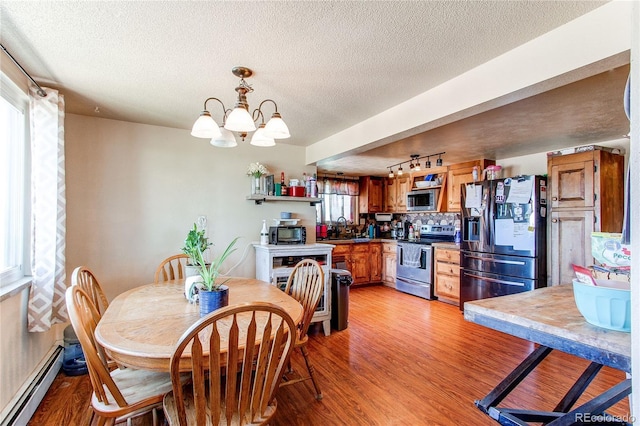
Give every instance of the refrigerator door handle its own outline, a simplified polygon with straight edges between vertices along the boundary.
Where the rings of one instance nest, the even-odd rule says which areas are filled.
[[[479,276],[465,272],[464,274],[472,278],[502,284],[512,285],[524,287],[525,285],[524,283],[501,280],[496,279],[492,278]]]
[[[483,257],[467,255],[466,258],[475,259],[484,261],[488,261],[496,263],[501,263],[505,264],[518,265],[522,266],[526,263],[522,261],[517,261],[503,260],[485,257]]]

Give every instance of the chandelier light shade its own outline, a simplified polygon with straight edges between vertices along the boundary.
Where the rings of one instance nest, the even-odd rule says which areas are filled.
[[[274,138],[270,137],[269,136],[266,131],[266,127],[264,123],[262,123],[253,135],[251,139],[250,144],[255,146],[266,147],[275,146],[275,142]]]
[[[202,111],[199,117],[194,124],[192,128],[191,135],[195,137],[204,138],[215,138],[220,136],[220,131],[219,127],[209,112],[205,110],[206,111]]]
[[[212,138],[210,142],[212,146],[216,147],[227,148],[232,148],[238,145],[235,137],[232,132],[228,130],[221,126],[219,129],[221,134],[219,137]]]
[[[255,124],[250,114],[245,108],[241,107],[235,107],[228,116],[224,128],[231,131],[240,132],[251,132],[256,130]]]
[[[233,110],[226,108],[220,99],[213,97],[207,98],[204,103],[204,109],[194,124],[191,133],[195,137],[211,139],[211,145],[218,147],[232,147],[238,145],[232,132],[237,132],[243,141],[249,132],[256,132],[251,138],[251,144],[258,146],[275,146],[275,139],[284,139],[290,137],[289,129],[278,111],[277,103],[270,99],[263,100],[251,114],[246,95],[254,90],[245,80],[253,75],[253,71],[245,67],[234,67],[231,72],[241,80],[236,88],[237,98]],[[223,108],[223,126],[218,126],[208,109],[206,103],[211,100],[216,100]],[[265,114],[262,109],[265,103],[272,103],[275,110],[265,126],[264,121]],[[260,126],[256,128],[256,123],[259,118],[263,118]]]

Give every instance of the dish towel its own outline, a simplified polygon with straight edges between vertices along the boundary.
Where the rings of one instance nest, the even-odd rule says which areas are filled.
[[[404,244],[403,247],[403,257],[402,259],[403,265],[411,267],[419,268],[421,265],[420,261],[421,253],[421,246],[417,244]]]

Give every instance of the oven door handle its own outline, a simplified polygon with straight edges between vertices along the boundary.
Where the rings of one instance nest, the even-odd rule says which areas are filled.
[[[521,261],[504,260],[498,259],[481,257],[477,256],[468,255],[464,257],[471,259],[475,259],[483,261],[487,261],[497,263],[507,264],[514,265],[518,265],[522,266],[526,264],[525,262]]]
[[[484,277],[464,272],[465,275],[469,277],[477,279],[496,283],[503,284],[519,286],[524,287],[526,283],[515,282],[502,280],[486,277]]]

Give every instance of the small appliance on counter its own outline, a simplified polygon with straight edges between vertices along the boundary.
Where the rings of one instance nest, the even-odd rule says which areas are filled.
[[[304,226],[296,225],[283,225],[279,226],[273,226],[269,228],[269,244],[280,245],[302,245],[306,244],[306,229]]]

